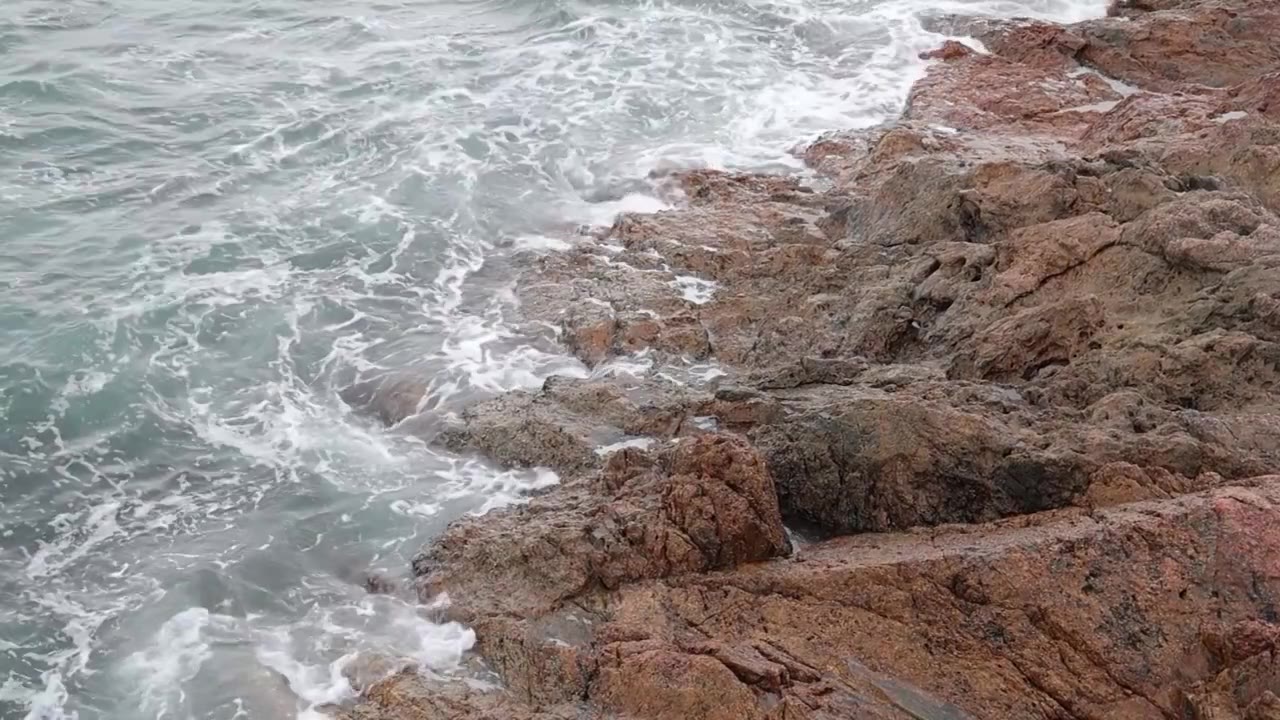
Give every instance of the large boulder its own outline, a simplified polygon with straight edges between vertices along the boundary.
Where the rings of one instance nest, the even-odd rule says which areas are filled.
[[[568,597],[596,588],[613,588],[642,579],[733,567],[786,554],[790,545],[781,523],[773,480],[761,456],[740,436],[709,433],[687,438],[651,453],[628,447],[610,454],[600,472],[578,477],[554,493],[502,514],[467,519],[456,523],[414,561],[424,597],[441,590],[468,598],[468,604],[520,616],[549,610]]]

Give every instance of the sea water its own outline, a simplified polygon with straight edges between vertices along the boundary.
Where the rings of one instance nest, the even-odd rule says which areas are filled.
[[[411,603],[411,594],[369,595],[359,579],[369,569],[403,578],[412,554],[453,518],[502,506],[558,481],[549,470],[503,471],[480,458],[449,453],[409,426],[388,427],[344,404],[340,391],[370,377],[416,377],[428,386],[421,410],[441,419],[504,390],[535,387],[550,374],[586,375],[546,327],[521,324],[512,288],[514,251],[556,252],[576,226],[607,223],[620,211],[661,211],[652,175],[691,166],[802,173],[792,149],[824,130],[869,127],[893,117],[925,65],[917,55],[941,42],[926,19],[948,13],[1077,20],[1103,13],[1105,0],[6,0],[0,4],[0,718],[273,718],[301,716],[351,695],[341,668],[363,650],[411,657],[429,672],[458,673],[474,634]],[[689,277],[685,293],[696,302],[715,288]],[[642,359],[613,366],[616,372],[643,372]]]

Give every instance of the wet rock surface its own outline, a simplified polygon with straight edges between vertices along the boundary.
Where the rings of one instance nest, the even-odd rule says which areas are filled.
[[[1037,718],[1279,718],[1280,585],[1280,435],[1280,11],[1268,0],[1134,0],[1114,4],[1110,17],[1064,27],[1039,22],[936,18],[939,29],[980,38],[990,55],[951,42],[939,49],[899,121],[867,132],[830,134],[807,147],[803,157],[826,180],[818,190],[788,178],[696,171],[666,178],[680,208],[652,215],[627,215],[563,252],[532,259],[516,285],[527,319],[556,327],[567,348],[596,372],[591,379],[552,378],[538,391],[507,394],[471,408],[431,439],[514,466],[549,466],[563,483],[523,506],[457,522],[414,561],[417,591],[425,601],[449,596],[448,615],[476,629],[478,654],[504,683],[487,691],[401,669],[365,684],[361,702],[335,711],[351,718]],[[398,423],[428,400],[409,379],[354,389],[350,401]],[[647,371],[600,372],[640,356]]]

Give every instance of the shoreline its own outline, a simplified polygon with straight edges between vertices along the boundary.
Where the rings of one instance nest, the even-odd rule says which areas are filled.
[[[419,674],[394,659],[362,658],[347,669],[359,700],[327,711],[340,718],[891,718],[1250,718],[1279,714],[1280,540],[1268,536],[1280,512],[1280,348],[1280,45],[1280,10],[1264,0],[1133,0],[1115,3],[1108,17],[1063,26],[1035,20],[936,19],[948,34],[975,37],[987,53],[950,41],[933,52],[899,119],[866,131],[829,133],[810,145],[803,157],[830,185],[819,191],[786,177],[692,170],[669,178],[681,206],[655,215],[625,215],[561,253],[532,255],[515,288],[525,318],[557,327],[564,345],[589,368],[642,355],[648,369],[592,379],[550,378],[539,392],[511,392],[469,409],[434,440],[508,466],[552,468],[563,481],[524,505],[456,521],[413,561],[417,594],[426,603],[448,593],[446,616],[476,630],[476,655],[504,680],[501,691]],[[414,406],[393,386],[371,411],[393,424]]]

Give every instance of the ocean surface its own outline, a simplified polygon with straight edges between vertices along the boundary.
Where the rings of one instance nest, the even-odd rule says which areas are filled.
[[[916,56],[942,40],[922,27],[922,15],[951,12],[1075,20],[1102,14],[1106,0],[4,0],[0,5],[0,718],[314,718],[318,706],[350,695],[340,668],[366,649],[413,657],[433,673],[457,673],[474,636],[399,597],[366,594],[359,574],[370,569],[403,578],[412,554],[454,517],[498,507],[557,480],[547,471],[509,472],[431,445],[408,423],[390,428],[344,404],[340,391],[367,378],[413,376],[430,383],[423,413],[439,418],[507,389],[535,387],[551,373],[587,375],[544,327],[521,325],[510,288],[515,249],[555,250],[576,225],[608,223],[621,210],[661,210],[649,179],[655,171],[701,166],[803,173],[791,149],[824,130],[870,126],[894,116],[924,65]],[[638,362],[595,371],[634,372]]]

